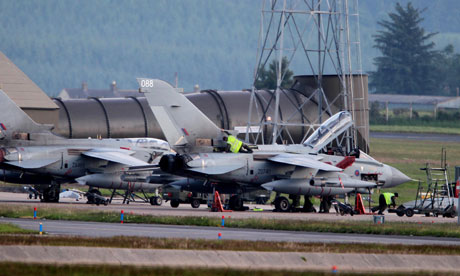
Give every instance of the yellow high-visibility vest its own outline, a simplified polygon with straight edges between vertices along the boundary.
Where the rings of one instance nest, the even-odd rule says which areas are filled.
[[[392,202],[391,198],[394,196],[394,193],[383,193],[383,195],[385,199],[387,205],[390,205]]]
[[[234,153],[238,153],[241,148],[243,143],[240,141],[235,137],[231,135],[226,139],[228,139],[227,142],[230,146],[230,151]]]

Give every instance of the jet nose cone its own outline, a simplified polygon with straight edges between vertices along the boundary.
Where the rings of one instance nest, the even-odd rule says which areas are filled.
[[[275,187],[274,183],[268,183],[261,185],[263,188],[269,191],[273,191],[274,187]]]
[[[397,169],[393,167],[390,166],[391,170],[391,177],[386,182],[384,186],[386,188],[393,187],[402,184],[411,180],[412,179]]]

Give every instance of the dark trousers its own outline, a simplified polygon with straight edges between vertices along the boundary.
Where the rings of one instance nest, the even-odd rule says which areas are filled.
[[[372,208],[372,212],[374,212],[378,210],[379,211],[378,214],[383,214],[383,211],[388,207],[384,196],[383,194],[380,194],[379,199],[379,205],[376,207]]]

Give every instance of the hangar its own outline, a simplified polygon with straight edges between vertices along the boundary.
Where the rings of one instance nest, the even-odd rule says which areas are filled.
[[[59,121],[59,107],[23,72],[7,57],[0,51],[0,88],[20,107],[31,117],[38,123],[52,124],[56,126]]]

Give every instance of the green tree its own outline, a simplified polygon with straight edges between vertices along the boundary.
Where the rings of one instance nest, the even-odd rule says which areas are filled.
[[[421,94],[434,94],[438,88],[439,84],[436,79],[435,64],[435,59],[437,52],[433,50],[435,44],[429,40],[437,33],[426,33],[424,29],[419,25],[424,19],[420,16],[423,11],[413,7],[410,2],[404,7],[397,3],[395,7],[395,12],[389,12],[389,20],[384,20],[377,22],[383,29],[373,36],[375,44],[374,47],[380,50],[382,55],[374,59],[374,63],[377,67],[376,71],[370,74],[371,80],[370,87],[380,93]]]
[[[277,81],[277,75],[278,61],[274,60],[269,64],[269,68],[267,71],[264,66],[260,67],[258,72],[258,76],[255,83],[255,87],[258,89],[276,89]],[[288,61],[287,57],[283,57],[281,65],[282,71],[282,76],[285,75],[281,83],[281,88],[290,88],[293,83],[293,78],[294,72],[288,69]]]
[[[440,89],[444,95],[453,96],[457,95],[457,91],[460,87],[460,54],[454,52],[454,48],[453,45],[449,44],[443,50],[439,52],[435,60],[436,62],[436,68],[437,78],[439,81]]]

